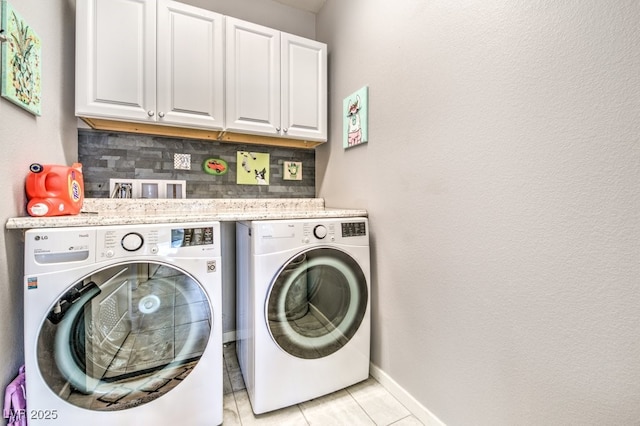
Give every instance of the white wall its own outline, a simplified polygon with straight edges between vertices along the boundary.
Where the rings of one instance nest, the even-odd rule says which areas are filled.
[[[0,180],[3,184],[0,189],[0,220],[3,226],[7,218],[26,214],[26,198],[24,192],[24,180],[32,162],[62,164],[70,164],[77,159],[77,131],[74,116],[74,56],[75,0],[57,1],[22,0],[9,2],[42,39],[42,115],[37,117],[0,97],[0,138],[2,149],[3,166],[0,170]],[[0,366],[0,386],[4,387],[17,373],[18,366],[23,363],[22,314],[23,314],[21,232],[5,230],[2,234],[0,257],[0,342],[3,342]]]
[[[367,208],[370,213],[373,247],[373,326],[372,361],[448,425],[636,425],[640,420],[640,95],[640,3],[634,0],[603,1],[513,1],[328,0],[317,20],[317,37],[329,45],[330,81],[330,142],[317,150],[317,192],[331,206]],[[342,99],[365,84],[370,88],[370,140],[367,145],[342,150]]]
[[[304,37],[315,39],[315,14],[308,12],[292,8],[272,0],[178,0],[178,1],[198,7],[214,11],[224,15],[233,17]]]

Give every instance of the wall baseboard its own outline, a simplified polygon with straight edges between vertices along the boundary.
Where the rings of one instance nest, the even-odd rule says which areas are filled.
[[[226,332],[223,332],[223,344],[236,341],[236,332],[234,331],[230,331]]]
[[[380,383],[390,393],[416,417],[426,426],[447,426],[437,417],[419,402],[401,386],[386,373],[374,364],[370,362],[370,375]],[[236,341],[236,331],[223,332],[223,344]]]
[[[426,426],[447,426],[411,395],[388,375],[378,367],[371,363],[370,366],[370,374],[402,404],[416,417]]]

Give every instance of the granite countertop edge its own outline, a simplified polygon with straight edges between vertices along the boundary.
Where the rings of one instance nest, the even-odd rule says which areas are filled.
[[[174,223],[189,222],[300,219],[354,217],[367,217],[367,210],[361,209],[325,208],[323,199],[317,198],[308,199],[193,199],[171,200],[147,200],[85,199],[81,213],[76,215],[45,217],[33,217],[29,216],[9,218],[6,224],[6,229],[19,229],[88,226],[100,226],[134,224]]]

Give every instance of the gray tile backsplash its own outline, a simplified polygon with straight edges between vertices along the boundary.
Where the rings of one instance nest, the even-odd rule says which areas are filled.
[[[85,188],[85,198],[109,198],[109,178],[186,180],[186,198],[315,198],[315,150],[262,146],[247,144],[175,138],[84,129],[78,129],[78,160],[83,166],[83,173]],[[269,185],[236,185],[237,162],[236,157],[238,151],[245,151],[270,154],[270,174]],[[208,158],[219,158],[227,162],[229,170],[226,174],[218,176],[208,174],[202,170],[202,162]],[[302,181],[283,180],[283,164],[286,161],[302,162]],[[191,154],[191,170],[174,170],[174,154]]]

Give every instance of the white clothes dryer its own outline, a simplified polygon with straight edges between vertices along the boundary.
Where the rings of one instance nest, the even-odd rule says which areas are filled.
[[[25,232],[24,329],[28,425],[110,425],[207,426],[221,424],[223,410],[220,228],[218,222],[33,229]]]
[[[369,375],[370,349],[370,262],[367,218],[336,219],[281,220],[242,222],[237,223],[237,337],[236,348],[239,362],[253,411],[258,414],[289,406],[327,394],[367,379]]]

